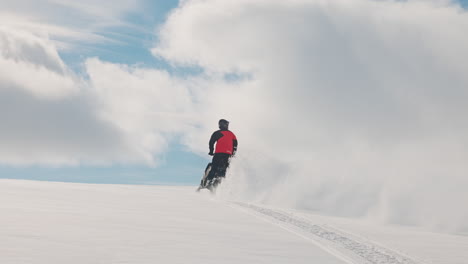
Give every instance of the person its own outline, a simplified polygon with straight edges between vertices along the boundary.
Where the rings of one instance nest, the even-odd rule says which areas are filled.
[[[215,131],[212,135],[209,142],[209,155],[213,157],[211,165],[211,169],[206,179],[205,183],[210,181],[216,177],[220,177],[224,178],[226,174],[226,171],[229,165],[230,158],[236,154],[238,143],[237,139],[234,133],[229,130],[229,121],[222,119],[218,121],[219,130]]]

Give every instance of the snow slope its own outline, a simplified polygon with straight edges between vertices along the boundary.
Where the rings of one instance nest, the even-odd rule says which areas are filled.
[[[431,233],[413,228],[394,226],[390,227],[371,225],[362,221],[329,217],[291,210],[273,208],[233,201],[225,201],[206,193],[194,193],[194,187],[137,186],[123,185],[99,185],[6,180],[0,180],[0,263],[195,263],[317,263],[321,264],[348,263],[468,263],[468,236],[462,236]]]

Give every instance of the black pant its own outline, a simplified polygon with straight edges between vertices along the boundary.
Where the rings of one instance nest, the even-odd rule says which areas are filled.
[[[225,177],[226,171],[229,165],[229,159],[231,156],[230,154],[222,153],[215,153],[213,157],[211,170],[207,177],[207,180],[211,180],[215,177]]]

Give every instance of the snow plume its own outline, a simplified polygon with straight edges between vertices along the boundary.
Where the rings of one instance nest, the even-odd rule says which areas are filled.
[[[159,41],[152,53],[179,65],[201,67],[216,81],[211,85],[208,81],[198,93],[206,96],[194,108],[203,126],[188,132],[187,139],[204,138],[203,144],[193,145],[197,140],[187,140],[193,149],[205,153],[205,136],[211,132],[215,119],[226,118],[231,121],[231,127],[239,136],[240,152],[231,169],[231,179],[222,192],[253,201],[322,211],[330,214],[371,218],[387,222],[420,225],[447,230],[468,229],[468,193],[465,189],[468,184],[468,103],[468,77],[466,73],[468,57],[468,13],[459,6],[447,1],[439,1],[297,0],[293,1],[249,0],[230,1],[216,0],[195,0],[182,2],[159,31]]]

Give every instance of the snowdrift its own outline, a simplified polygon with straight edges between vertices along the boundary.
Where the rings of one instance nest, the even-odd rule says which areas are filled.
[[[194,193],[195,187],[103,185],[42,182],[13,180],[0,180],[0,209],[2,213],[0,220],[0,263],[206,263],[318,263],[322,264],[347,263],[431,263],[460,264],[468,262],[468,237],[427,232],[416,228],[396,226],[377,226],[362,221],[317,215],[308,212],[268,207],[257,204],[224,200],[206,193]]]

